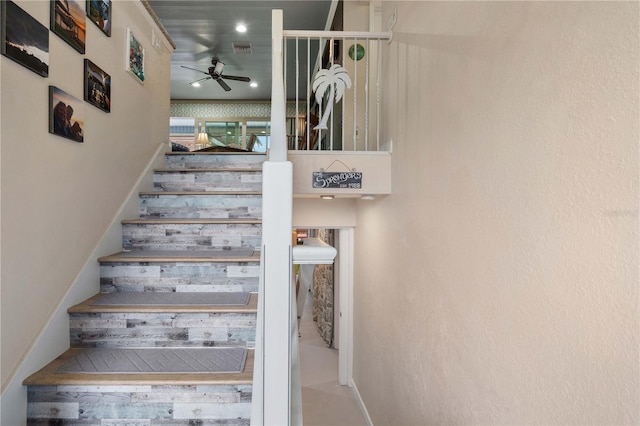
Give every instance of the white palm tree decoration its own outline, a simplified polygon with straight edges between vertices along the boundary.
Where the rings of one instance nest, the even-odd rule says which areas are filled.
[[[323,69],[319,70],[315,77],[312,88],[315,93],[316,100],[320,105],[326,91],[329,89],[329,93],[326,107],[324,112],[321,116],[321,122],[313,129],[327,129],[327,122],[333,108],[334,98],[336,103],[341,100],[346,88],[351,88],[351,81],[346,69],[338,64],[334,64],[328,69]]]

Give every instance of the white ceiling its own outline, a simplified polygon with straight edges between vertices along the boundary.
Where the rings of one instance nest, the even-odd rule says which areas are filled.
[[[271,9],[283,9],[284,30],[324,30],[331,7],[332,0],[291,0],[279,1],[257,0],[214,1],[162,0],[149,0],[149,3],[176,45],[171,62],[171,99],[179,100],[269,100],[271,95]],[[216,57],[225,64],[223,75],[247,76],[259,84],[257,88],[251,88],[248,83],[229,80],[224,81],[233,89],[227,93],[213,80],[202,81],[199,88],[193,87],[188,83],[208,76],[201,73],[180,67],[185,66],[206,72],[211,65],[211,57]],[[232,44],[240,42],[252,44],[252,53],[234,53]],[[249,30],[245,33],[239,33],[234,29],[238,23],[244,23]],[[313,51],[311,57],[316,58]]]

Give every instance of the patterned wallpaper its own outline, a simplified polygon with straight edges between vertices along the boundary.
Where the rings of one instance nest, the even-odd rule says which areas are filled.
[[[170,113],[171,117],[247,117],[266,118],[270,117],[271,111],[271,106],[270,102],[238,102],[232,103],[210,102],[188,102],[176,101],[171,103],[171,109]],[[286,113],[287,117],[306,114],[306,104],[298,103],[300,114],[296,114],[295,102],[288,102],[286,108]]]

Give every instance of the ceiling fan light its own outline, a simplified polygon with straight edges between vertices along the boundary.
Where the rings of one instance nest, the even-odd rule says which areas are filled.
[[[221,75],[225,64],[219,61],[215,63],[214,74],[219,75]]]

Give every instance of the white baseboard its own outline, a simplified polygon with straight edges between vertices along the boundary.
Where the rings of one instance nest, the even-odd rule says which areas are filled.
[[[350,386],[358,403],[359,406],[366,423],[369,426],[374,426],[365,404],[361,397],[361,396],[353,379],[350,380]]]

